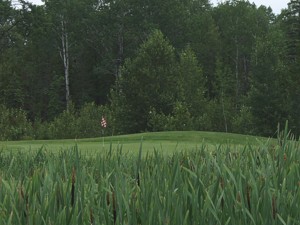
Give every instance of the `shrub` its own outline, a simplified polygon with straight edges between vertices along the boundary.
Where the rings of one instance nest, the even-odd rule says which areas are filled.
[[[233,131],[237,133],[248,134],[253,134],[254,132],[254,127],[253,116],[249,107],[243,106],[242,106],[239,112],[233,119]]]
[[[155,109],[153,108],[150,110],[148,120],[148,124],[149,128],[153,131],[173,131],[178,130],[176,131],[183,130],[190,130],[192,129],[193,119],[190,114],[187,107],[184,103],[180,102],[176,102],[174,106],[173,111],[171,115],[166,115],[162,113],[157,113]]]
[[[173,115],[169,121],[169,125],[172,131],[173,130],[182,130],[180,131],[187,130],[191,130],[192,126],[192,118],[187,106],[184,103],[180,102],[176,102],[173,109]]]
[[[49,123],[45,121],[41,121],[40,119],[36,119],[33,124],[33,138],[35,139],[44,140],[51,139],[50,131],[49,128],[50,124]]]
[[[160,131],[164,131],[168,130],[168,121],[169,121],[171,116],[167,116],[162,113],[158,113],[154,108],[151,108],[149,112],[148,119],[148,126],[150,129],[150,130],[155,132]]]
[[[107,135],[112,133],[112,123],[110,110],[105,106],[98,106],[93,103],[87,103],[80,109],[79,114],[77,121],[78,129],[78,134],[81,138],[92,137],[96,137],[102,135],[100,134]],[[103,115],[107,122],[107,126],[105,129],[101,127],[101,121]]]
[[[221,100],[212,100],[208,102],[206,106],[206,110],[204,114],[199,116],[198,120],[200,128],[199,130],[219,131],[224,132],[231,132],[232,130],[231,128],[232,118],[235,113],[233,104],[231,103],[229,99],[223,99],[223,103]]]
[[[78,126],[76,117],[76,113],[73,105],[71,105],[68,110],[63,111],[60,115],[55,118],[53,122],[49,124],[49,134],[50,139],[72,138],[77,138],[79,133]]]
[[[20,109],[14,109],[12,108],[10,109],[3,105],[0,105],[0,140],[12,140],[29,139],[31,138],[32,128],[31,124],[28,120],[27,117],[26,112]]]
[[[110,110],[105,106],[98,106],[93,103],[86,103],[82,108],[76,111],[73,105],[67,110],[64,111],[59,115],[51,122],[43,122],[37,119],[34,124],[34,139],[65,139],[82,138],[95,137],[103,135],[107,135],[112,133],[112,122]],[[101,126],[101,121],[103,115],[107,122],[107,126],[104,130]]]

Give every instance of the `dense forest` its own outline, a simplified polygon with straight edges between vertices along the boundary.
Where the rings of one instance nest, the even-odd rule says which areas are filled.
[[[198,130],[231,132],[270,136],[276,135],[277,126],[288,120],[293,133],[300,135],[300,0],[291,0],[287,7],[279,15],[275,15],[270,7],[258,6],[248,1],[225,1],[214,7],[209,0],[46,0],[41,7],[22,1],[0,0],[0,140],[32,138],[66,138],[100,136],[101,132],[100,120],[103,114],[107,120],[108,125],[104,135],[167,130]]]

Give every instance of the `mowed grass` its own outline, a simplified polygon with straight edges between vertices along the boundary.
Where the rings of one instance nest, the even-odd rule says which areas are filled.
[[[209,149],[214,149],[219,145],[226,145],[232,148],[242,148],[247,145],[260,145],[269,141],[274,141],[274,140],[265,138],[252,136],[228,133],[207,132],[195,131],[174,131],[172,132],[158,132],[134,134],[129,135],[98,137],[100,138],[78,139],[50,140],[37,140],[15,141],[10,141],[0,142],[0,149],[7,151],[35,151],[43,147],[47,150],[54,152],[74,147],[76,144],[79,150],[87,154],[92,153],[104,152],[109,149],[114,150],[121,150],[127,152],[137,153],[141,144],[143,148],[143,153],[147,152],[150,153],[156,150],[164,154],[171,154],[178,151],[195,150],[201,146],[205,145]]]

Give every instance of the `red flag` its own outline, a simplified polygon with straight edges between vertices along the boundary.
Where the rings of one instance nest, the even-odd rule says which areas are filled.
[[[107,124],[107,123],[104,117],[102,116],[101,122],[101,126],[104,128],[106,128]]]

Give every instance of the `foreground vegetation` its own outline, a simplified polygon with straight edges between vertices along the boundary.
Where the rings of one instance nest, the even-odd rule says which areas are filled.
[[[116,149],[108,149],[105,154],[97,154],[92,157],[86,152],[81,152],[76,146],[71,149],[60,151],[58,155],[42,147],[35,155],[28,154],[23,151],[18,153],[2,151],[0,155],[0,224],[7,224],[176,224],[299,224],[300,181],[299,166],[300,161],[299,148],[299,142],[293,140],[285,130],[285,134],[280,135],[276,144],[265,142],[258,145],[246,145],[241,151],[225,144],[209,151],[204,144],[193,151],[187,151],[175,152],[171,155],[164,155],[157,151],[152,154],[146,154],[141,143],[139,154],[124,153],[121,147]]]

